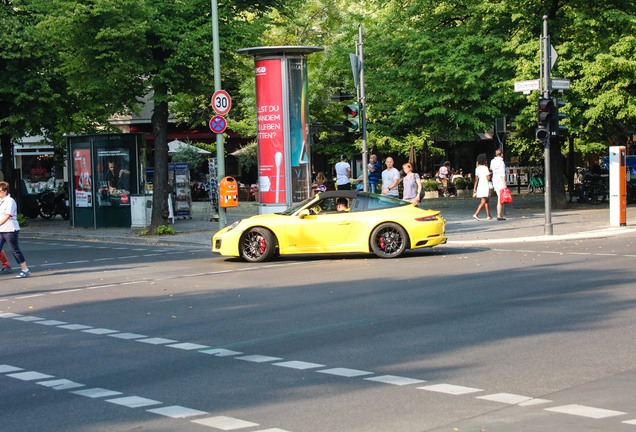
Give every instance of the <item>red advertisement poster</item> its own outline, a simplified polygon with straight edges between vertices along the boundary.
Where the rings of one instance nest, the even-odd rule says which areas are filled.
[[[285,181],[284,136],[281,64],[280,59],[256,60],[256,82],[257,128],[259,183],[260,203],[265,204],[286,204]]]
[[[74,179],[75,205],[77,207],[92,207],[92,183],[93,179],[91,165],[91,154],[90,149],[76,149],[73,154],[74,168]]]

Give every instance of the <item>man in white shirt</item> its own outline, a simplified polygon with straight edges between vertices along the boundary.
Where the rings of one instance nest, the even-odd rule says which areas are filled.
[[[494,189],[497,195],[497,220],[499,221],[506,220],[503,216],[503,206],[500,202],[500,198],[501,190],[507,187],[506,180],[506,166],[503,157],[503,153],[501,149],[496,149],[495,155],[490,164],[490,169],[492,173],[492,181]]]
[[[351,173],[351,169],[350,164],[346,160],[346,156],[341,154],[340,161],[335,165],[336,179],[337,190],[351,190],[351,185],[350,181]]]
[[[400,179],[400,173],[397,169],[393,167],[394,163],[393,159],[388,156],[385,162],[387,168],[382,172],[382,194],[393,197],[399,198],[398,186]]]

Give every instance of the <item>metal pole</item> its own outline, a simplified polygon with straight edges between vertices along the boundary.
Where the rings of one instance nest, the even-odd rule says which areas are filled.
[[[544,144],[544,183],[545,191],[544,195],[545,211],[545,220],[544,235],[553,235],[553,226],[551,220],[551,174],[550,151],[550,138],[552,131],[549,132]],[[544,98],[550,98],[550,41],[548,31],[547,16],[543,16],[542,61],[543,61],[542,68],[543,70],[541,84]]]
[[[221,90],[220,59],[219,39],[218,28],[218,7],[217,0],[211,0],[212,22],[213,49],[214,77],[214,83],[215,91]],[[224,138],[222,133],[216,133],[216,140],[217,168],[217,179],[218,185],[225,174],[224,147]],[[222,207],[219,207],[219,230],[225,227],[227,223],[226,208]]]
[[[360,73],[359,90],[359,101],[361,121],[362,143],[362,157],[363,179],[363,189],[366,193],[368,190],[368,153],[367,138],[366,115],[366,101],[365,96],[364,73],[363,46],[363,41],[362,24],[359,22],[359,38],[358,42],[359,52]]]

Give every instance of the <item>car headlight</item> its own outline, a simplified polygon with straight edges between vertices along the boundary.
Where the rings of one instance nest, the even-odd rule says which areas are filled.
[[[238,226],[241,221],[242,220],[240,220],[233,223],[229,226],[227,228],[226,232],[228,232],[235,228],[237,226]]]

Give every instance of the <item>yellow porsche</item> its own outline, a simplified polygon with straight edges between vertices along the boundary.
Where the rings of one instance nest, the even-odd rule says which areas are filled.
[[[212,238],[212,251],[221,255],[240,257],[249,262],[261,262],[278,255],[305,254],[372,253],[382,258],[395,258],[400,256],[408,249],[431,247],[446,243],[445,227],[446,223],[439,211],[421,209],[414,204],[395,198],[358,191],[329,191],[320,193],[313,197],[290,207],[281,213],[256,215],[236,222],[214,234]]]

